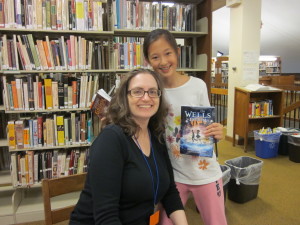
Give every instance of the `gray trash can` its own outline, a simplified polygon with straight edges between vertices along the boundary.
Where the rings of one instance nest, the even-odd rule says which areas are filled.
[[[231,171],[231,178],[229,182],[228,191],[228,198],[233,201],[239,203],[244,203],[251,200],[256,198],[258,193],[259,183],[263,161],[250,157],[244,156],[239,157],[235,158],[225,161],[225,164],[230,167]]]

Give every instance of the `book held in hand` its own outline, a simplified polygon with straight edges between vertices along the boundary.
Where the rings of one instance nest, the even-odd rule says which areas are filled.
[[[91,111],[95,114],[101,119],[104,117],[107,110],[107,108],[111,100],[110,92],[111,94],[112,90],[113,92],[114,86],[110,91],[108,95],[104,89],[102,89],[98,90],[96,94],[93,97],[91,107]]]
[[[180,149],[180,153],[183,154],[204,157],[212,157],[214,148],[214,137],[205,137],[204,132],[207,126],[214,122],[215,118],[215,114],[214,107],[203,107],[181,106],[181,130]]]

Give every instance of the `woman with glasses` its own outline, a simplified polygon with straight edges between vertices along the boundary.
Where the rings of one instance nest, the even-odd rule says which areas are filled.
[[[187,224],[186,218],[180,198],[174,182],[172,168],[163,139],[164,131],[164,123],[167,113],[167,108],[162,91],[163,89],[162,82],[155,72],[144,69],[132,70],[123,81],[112,99],[105,119],[111,124],[104,128],[91,147],[90,160],[86,183],[75,208],[71,215],[70,224],[84,224],[145,225],[158,223],[159,213],[156,207],[159,201],[163,204],[166,211],[174,224],[183,225]]]

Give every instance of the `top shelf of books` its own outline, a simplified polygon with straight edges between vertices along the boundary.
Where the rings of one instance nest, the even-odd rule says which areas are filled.
[[[108,36],[121,32],[113,30],[122,29],[137,31],[135,30],[142,30],[149,31],[158,28],[166,29],[176,32],[196,32],[195,35],[199,32],[207,33],[206,29],[199,28],[198,23],[199,16],[196,12],[196,5],[202,1],[191,0],[185,1],[181,0],[170,3],[170,1],[161,1],[157,2],[149,1],[137,1],[115,0],[95,1],[73,0],[49,0],[47,1],[37,0],[34,5],[31,1],[26,1],[26,4],[21,4],[22,1],[1,1],[0,14],[0,31],[17,33],[24,32],[36,33],[37,36],[40,33],[48,33],[52,35],[59,34],[71,34],[86,35],[90,34],[98,36]]]

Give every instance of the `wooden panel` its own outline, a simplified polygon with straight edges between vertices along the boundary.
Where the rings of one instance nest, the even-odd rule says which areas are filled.
[[[49,194],[50,198],[56,196],[80,190],[84,189],[83,188],[86,176],[85,172],[84,174],[72,175],[65,177],[54,179],[52,179],[49,183]]]
[[[62,221],[69,220],[70,216],[70,215],[72,212],[75,206],[75,205],[71,206],[70,206],[62,208],[57,210],[53,210],[52,213],[52,221],[53,223],[57,223]]]

